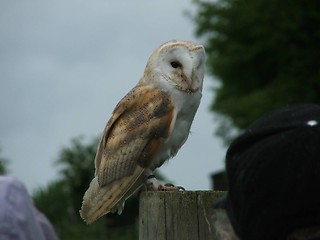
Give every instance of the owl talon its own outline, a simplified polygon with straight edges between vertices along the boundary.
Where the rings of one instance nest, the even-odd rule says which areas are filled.
[[[185,189],[184,188],[180,186],[176,186],[170,183],[165,184],[164,186],[160,185],[160,189],[157,191],[185,191]]]
[[[148,191],[159,191],[159,188],[160,190],[162,186],[161,185],[157,179],[154,175],[149,175],[147,178],[146,184],[147,190]]]
[[[184,187],[180,186],[175,186],[177,187],[179,191],[186,191],[186,189]]]
[[[174,184],[170,183],[166,183],[165,185],[164,183],[164,186],[169,187],[175,187]]]
[[[160,183],[154,175],[148,175],[146,185],[147,191],[185,191],[185,189],[184,188],[180,186],[176,186],[171,183],[167,183],[163,185],[160,184]]]

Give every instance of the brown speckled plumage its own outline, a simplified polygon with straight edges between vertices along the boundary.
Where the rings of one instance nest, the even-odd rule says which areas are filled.
[[[132,174],[136,166],[147,168],[152,160],[164,138],[166,138],[170,132],[170,128],[172,117],[175,110],[168,93],[160,89],[144,85],[138,85],[125,96],[116,107],[111,118],[108,122],[104,132],[104,135],[98,149],[98,154],[96,160],[96,166],[99,185],[103,186],[121,178]]]
[[[204,70],[205,54],[203,46],[184,41],[171,41],[162,45],[153,52],[148,61],[143,76],[138,83],[118,104],[114,110],[110,119],[107,123],[100,141],[95,160],[96,173],[88,189],[84,195],[83,202],[80,212],[81,216],[87,223],[91,223],[103,215],[111,211],[117,211],[121,213],[125,200],[141,187],[147,177],[156,168],[160,166],[167,160],[175,155],[187,139],[194,116],[200,103]]]

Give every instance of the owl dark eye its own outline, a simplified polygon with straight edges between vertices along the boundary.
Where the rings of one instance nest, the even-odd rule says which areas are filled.
[[[174,61],[173,61],[170,63],[173,68],[177,68],[181,67],[181,66],[180,62]]]

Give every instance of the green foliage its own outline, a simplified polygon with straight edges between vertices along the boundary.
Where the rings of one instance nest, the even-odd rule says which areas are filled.
[[[40,211],[45,213],[45,214],[52,222],[57,223],[61,222],[65,219],[69,219],[69,212],[64,206],[70,205],[68,197],[68,193],[67,191],[65,181],[60,180],[49,183],[45,188],[40,188],[33,193],[34,202],[37,207]]]
[[[3,175],[7,173],[8,171],[8,161],[7,159],[2,157],[1,155],[0,158],[0,175]],[[1,153],[1,148],[0,150],[0,155]]]
[[[84,193],[87,189],[94,175],[94,161],[96,150],[98,145],[98,141],[96,139],[88,144],[83,143],[83,138],[76,138],[71,141],[71,147],[65,147],[61,150],[59,158],[56,162],[59,167],[60,165],[60,174],[65,183],[66,192],[73,197],[69,200],[72,207],[72,209],[68,209],[78,216],[78,212],[81,206],[82,202],[82,198]]]
[[[71,146],[63,148],[56,163],[60,168],[60,179],[52,182],[45,187],[38,189],[33,195],[34,202],[38,209],[48,217],[54,226],[60,238],[68,240],[95,239],[125,240],[138,239],[137,232],[138,200],[137,195],[126,201],[126,206],[125,210],[121,216],[114,214],[108,214],[90,225],[85,224],[80,217],[79,212],[82,202],[83,195],[94,175],[94,159],[98,142],[96,139],[89,143],[84,143],[83,138],[76,138],[71,141]]]
[[[0,175],[2,175],[6,173],[7,171],[6,163],[4,159],[0,159]]]
[[[196,33],[205,39],[205,45],[208,58],[208,70],[210,74],[215,75],[221,83],[219,87],[214,90],[216,97],[211,107],[212,111],[219,114],[221,118],[219,133],[225,140],[231,137],[230,131],[246,128],[250,123],[267,111],[284,105],[302,102],[309,102],[320,103],[320,71],[318,58],[320,53],[320,1],[314,0],[305,1],[273,0],[220,0],[210,1],[194,1],[198,9],[194,19],[196,26]]]

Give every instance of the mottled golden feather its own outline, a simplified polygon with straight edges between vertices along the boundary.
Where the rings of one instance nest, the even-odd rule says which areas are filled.
[[[84,197],[83,205],[80,211],[81,216],[89,223],[114,208],[132,194],[135,191],[129,192],[133,185],[141,185],[142,181],[145,176],[141,176],[145,168],[148,168],[161,144],[171,132],[174,124],[175,116],[174,118],[175,111],[169,94],[162,89],[151,87],[147,85],[137,85],[119,102],[105,128],[104,134],[101,139],[96,156],[96,175]],[[116,190],[114,186],[118,186]]]
[[[80,212],[80,216],[89,224],[93,222],[100,217],[108,212],[113,211],[117,212],[120,214],[123,208],[124,201],[133,194],[135,190],[139,189],[141,185],[141,179],[144,169],[138,166],[137,166],[133,174],[131,175],[115,181],[109,184],[100,188],[98,181],[96,177],[91,181],[89,189],[86,192],[84,196],[82,206]]]
[[[119,103],[116,107],[113,113],[113,117],[108,122],[101,142],[99,146],[96,161],[96,174],[98,177],[99,185],[103,186],[123,177],[132,174],[137,164],[144,168],[148,167],[153,157],[161,143],[169,134],[173,124],[174,107],[171,101],[169,94],[163,90],[158,88],[154,88],[147,85],[138,85],[129,92]]]

